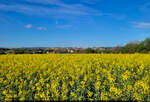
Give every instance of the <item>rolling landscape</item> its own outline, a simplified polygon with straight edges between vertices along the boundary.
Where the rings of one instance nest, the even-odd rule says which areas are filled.
[[[0,0],[0,77],[0,102],[19,101],[125,101],[150,102],[150,23],[150,0],[12,0]]]

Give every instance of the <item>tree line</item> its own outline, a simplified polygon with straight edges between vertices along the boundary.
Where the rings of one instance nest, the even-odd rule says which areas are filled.
[[[95,49],[89,48],[88,48],[83,52],[88,53],[150,53],[150,38],[146,38],[145,40],[140,42],[141,41],[132,41],[128,43],[124,46],[120,46],[112,47],[108,48],[110,47],[104,49],[104,50]]]
[[[109,47],[105,47],[89,48],[0,48],[0,54],[37,54],[54,53],[150,53],[150,38],[146,38],[145,40],[140,42],[141,41],[133,41],[128,43],[124,46]]]
[[[119,47],[115,47],[113,52],[116,53],[150,53],[150,38],[146,38],[145,40],[140,42],[138,41],[133,41],[126,44],[125,46],[121,47],[117,46]]]

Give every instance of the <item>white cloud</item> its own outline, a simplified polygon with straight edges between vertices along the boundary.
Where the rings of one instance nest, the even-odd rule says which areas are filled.
[[[29,29],[32,28],[32,24],[29,24],[25,25],[25,28]]]
[[[40,27],[34,27],[38,30],[45,31],[48,29],[45,27],[38,26]],[[25,28],[30,29],[34,26],[31,24],[27,24],[26,26],[25,24]]]
[[[145,28],[150,29],[150,22],[135,22],[134,25],[134,27],[139,28],[144,28],[147,29]]]
[[[44,27],[37,27],[38,30],[41,30],[46,31],[48,29]]]

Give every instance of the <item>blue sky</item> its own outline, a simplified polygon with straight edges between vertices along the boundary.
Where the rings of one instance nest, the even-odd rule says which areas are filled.
[[[106,46],[112,46],[123,45],[130,41],[137,40],[141,41],[150,36],[150,0],[0,0],[0,47],[59,47],[65,47],[69,46],[76,47],[83,47]]]

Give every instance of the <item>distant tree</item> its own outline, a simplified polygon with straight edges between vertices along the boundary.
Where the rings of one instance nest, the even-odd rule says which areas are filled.
[[[148,38],[144,40],[144,47],[145,47],[147,51],[150,51],[150,38]]]
[[[15,54],[15,51],[13,50],[9,50],[4,53],[8,54]]]
[[[0,51],[0,54],[5,54],[5,51]]]
[[[108,48],[107,48],[102,52],[105,53],[112,53],[113,52],[112,49]]]
[[[150,38],[146,38],[146,39],[138,44],[136,48],[136,52],[143,53],[148,53],[150,50]]]
[[[112,49],[113,54],[114,53],[120,53],[121,52],[121,48],[123,47],[120,46],[118,46]]]
[[[96,51],[95,50],[91,48],[88,48],[84,50],[84,53],[95,53]]]
[[[137,49],[137,47],[139,43],[139,41],[132,41],[128,43],[123,47],[121,49],[121,53],[135,53]]]
[[[102,51],[98,49],[97,50],[96,48],[95,53],[102,53]]]

